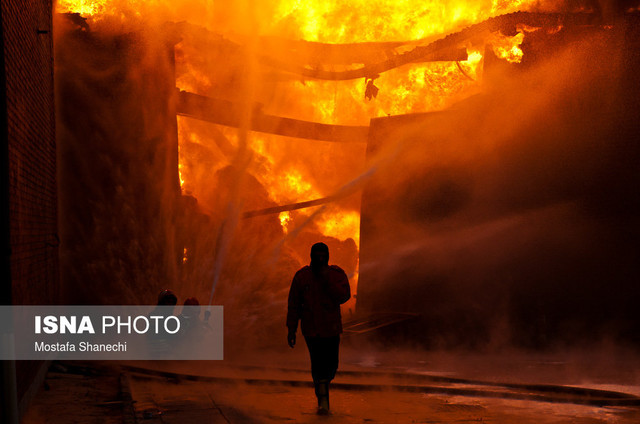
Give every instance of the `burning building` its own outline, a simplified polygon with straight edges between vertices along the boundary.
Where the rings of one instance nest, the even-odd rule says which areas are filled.
[[[173,287],[183,296],[224,304],[237,331],[278,332],[291,274],[306,261],[310,244],[324,240],[331,248],[333,261],[347,270],[357,296],[343,310],[353,334],[402,320],[387,330],[417,338],[430,347],[499,342],[539,347],[571,336],[577,340],[607,337],[630,341],[637,334],[636,231],[637,86],[632,71],[636,63],[637,11],[633,5],[494,3],[402,5],[390,2],[356,11],[342,3],[301,5],[279,2],[209,9],[203,5],[61,1],[55,21],[55,55],[59,173],[61,269],[65,300],[81,303],[147,303],[160,288]]]
[[[329,244],[335,261],[350,273],[357,296],[344,310],[355,334],[382,326],[431,346],[477,345],[498,342],[540,347],[560,340],[633,339],[640,321],[634,307],[638,299],[636,230],[637,86],[631,71],[637,63],[637,12],[629,4],[604,9],[595,5],[466,5],[450,20],[438,20],[429,6],[409,14],[399,6],[385,6],[398,15],[381,20],[334,5],[323,13],[320,6],[264,5],[270,24],[251,11],[241,23],[234,8],[204,13],[213,20],[159,6],[152,21],[133,6],[60,2],[56,45],[63,224],[63,277],[79,301],[142,302],[161,287],[177,287],[183,292],[224,304],[240,329],[265,327],[277,332],[291,274],[306,261],[308,246],[321,239]],[[87,281],[100,282],[102,291],[86,286]]]
[[[5,128],[4,223],[8,242],[2,298],[5,303],[151,304],[160,288],[172,287],[181,299],[192,296],[225,306],[228,347],[269,346],[283,333],[286,295],[293,272],[307,262],[309,245],[322,240],[331,248],[332,261],[349,273],[355,297],[343,309],[349,335],[374,334],[384,341],[411,341],[427,347],[513,345],[537,348],[609,340],[636,345],[640,342],[638,243],[638,162],[639,156],[638,5],[631,2],[533,1],[374,3],[264,1],[224,5],[189,2],[139,2],[62,0],[52,18],[50,4],[24,9],[14,1],[2,2],[3,65],[2,81]],[[18,364],[18,397],[24,398],[41,364]]]

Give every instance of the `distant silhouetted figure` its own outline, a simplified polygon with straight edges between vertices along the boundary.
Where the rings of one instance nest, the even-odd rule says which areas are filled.
[[[154,309],[150,315],[157,315],[166,316],[172,313],[173,309],[165,308],[168,306],[175,306],[177,303],[177,297],[172,290],[166,289],[160,292],[158,296],[157,306]]]
[[[149,339],[148,341],[150,349],[154,357],[161,358],[166,357],[171,352],[171,343],[172,339],[171,335],[160,330],[158,334],[150,332],[148,334]],[[166,308],[169,307],[174,307],[177,303],[177,297],[172,290],[165,289],[159,293],[157,305],[151,313],[147,317],[160,316],[164,317],[172,315],[174,308]]]
[[[162,291],[161,291],[158,296],[158,301],[157,305],[160,306],[175,306],[177,303],[177,298],[173,291],[167,289]]]
[[[329,384],[335,376],[338,367],[340,335],[342,328],[340,305],[346,302],[350,297],[350,288],[347,276],[340,267],[333,265],[329,266],[329,249],[325,243],[315,243],[311,249],[311,263],[298,271],[294,276],[289,293],[287,321],[289,346],[293,348],[296,342],[296,333],[299,319],[301,323],[301,330],[306,342],[310,355],[312,376],[318,401],[318,414],[329,414]]]

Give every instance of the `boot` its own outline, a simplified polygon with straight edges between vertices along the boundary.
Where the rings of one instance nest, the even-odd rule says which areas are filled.
[[[326,415],[330,413],[329,398],[329,382],[326,380],[322,380],[315,383],[315,391],[318,401],[318,409],[317,413],[320,415]]]

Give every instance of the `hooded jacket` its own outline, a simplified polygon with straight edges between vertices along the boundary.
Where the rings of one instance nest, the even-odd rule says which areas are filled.
[[[287,326],[290,332],[296,333],[299,321],[301,321],[301,330],[303,335],[309,337],[330,337],[339,335],[342,331],[340,305],[351,299],[350,287],[346,273],[338,266],[332,265],[325,268],[319,275],[313,272],[311,266],[305,266],[296,273],[293,279],[289,293],[288,302]]]

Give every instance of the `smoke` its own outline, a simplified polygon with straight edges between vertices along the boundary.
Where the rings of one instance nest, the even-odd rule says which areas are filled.
[[[56,23],[56,72],[59,163],[62,279],[69,302],[96,304],[153,304],[160,289],[172,288],[181,300],[195,295],[204,304],[213,294],[213,303],[225,305],[225,330],[231,335],[256,334],[254,338],[234,337],[238,346],[274,344],[285,323],[287,289],[296,270],[307,263],[309,246],[323,240],[332,249],[332,262],[340,264],[350,274],[355,273],[358,247],[352,238],[337,239],[323,234],[312,220],[287,239],[277,215],[241,220],[241,212],[276,205],[266,186],[253,175],[263,175],[272,164],[256,154],[255,134],[247,132],[255,84],[250,72],[241,84],[237,100],[244,101],[245,120],[239,131],[191,122],[178,128],[175,115],[175,79],[173,71],[173,45],[178,41],[170,28],[143,22],[104,19],[85,21],[77,16],[58,16]],[[313,156],[319,159],[318,189],[332,188],[341,177],[335,177],[321,153],[323,146],[305,150],[306,157],[293,158],[287,167],[298,165]],[[178,184],[178,135],[187,160],[179,163],[189,171],[194,192],[181,194]],[[354,205],[353,199],[346,199],[337,205],[315,212],[318,219],[326,213],[340,213],[345,204]],[[299,144],[284,139],[284,153],[300,150]],[[306,219],[304,212],[292,212],[292,227]],[[276,262],[269,261],[277,244],[281,244]],[[233,341],[226,345],[234,349]]]
[[[415,312],[421,317],[406,337],[427,347],[516,345],[534,348],[615,340],[622,343],[637,343],[638,317],[634,307],[639,299],[636,237],[638,233],[638,174],[634,164],[640,155],[629,100],[626,66],[631,66],[626,48],[623,25],[616,30],[566,31],[560,44],[547,43],[545,51],[534,51],[541,45],[523,44],[526,59],[520,67],[493,65],[485,58],[486,92],[439,114],[374,121],[371,134],[374,146],[401,141],[407,146],[393,163],[381,171],[363,196],[359,308],[369,311]]]
[[[151,303],[161,288],[173,288],[181,300],[191,296],[225,306],[226,344],[234,349],[282,343],[287,292],[293,273],[308,262],[308,247],[321,240],[330,246],[332,261],[362,281],[358,293],[358,312],[415,312],[422,315],[419,333],[401,333],[428,346],[507,344],[538,346],[569,338],[627,337],[639,328],[633,307],[638,299],[636,281],[637,144],[627,123],[633,113],[620,81],[627,78],[619,47],[626,40],[618,30],[581,34],[542,53],[530,45],[519,71],[485,60],[482,80],[473,81],[464,74],[471,64],[415,64],[388,72],[376,79],[380,97],[365,103],[363,81],[319,82],[264,65],[259,58],[289,59],[312,67],[350,68],[353,55],[379,61],[399,52],[394,45],[372,52],[365,47],[322,56],[325,47],[290,40],[307,37],[301,16],[270,2],[221,4],[218,9],[179,3],[138,10],[114,2],[119,14],[106,14],[84,23],[79,17],[58,18],[56,30],[56,71],[60,160],[62,267],[69,298],[88,303]],[[304,140],[250,132],[251,115],[257,112],[320,122],[367,125],[370,117],[443,109],[445,113],[373,120],[368,145]],[[175,87],[241,105],[242,123],[239,130],[183,117],[175,118]],[[277,215],[241,219],[242,212],[334,195],[353,192],[330,205],[288,213],[286,226]],[[445,29],[430,27],[418,36],[391,25],[391,33],[374,32],[377,41],[401,41],[422,40],[469,23],[464,19]],[[366,34],[360,19],[351,12],[353,30],[332,42],[362,41]],[[362,234],[358,231],[359,189],[366,184],[362,208]],[[471,93],[481,94],[457,103]],[[487,16],[512,10],[489,11]]]
[[[175,121],[169,119],[173,86],[167,76],[171,75],[171,64],[166,45],[167,40],[142,27],[132,25],[127,32],[109,22],[93,23],[91,28],[79,16],[63,17],[57,15],[55,25],[55,69],[57,105],[58,172],[59,182],[62,279],[69,299],[74,302],[104,304],[143,303],[144,296],[159,289],[168,287],[177,277],[177,259],[180,249],[177,245],[173,222],[178,206],[173,200],[179,187],[173,181],[176,158],[170,147],[174,141]]]

